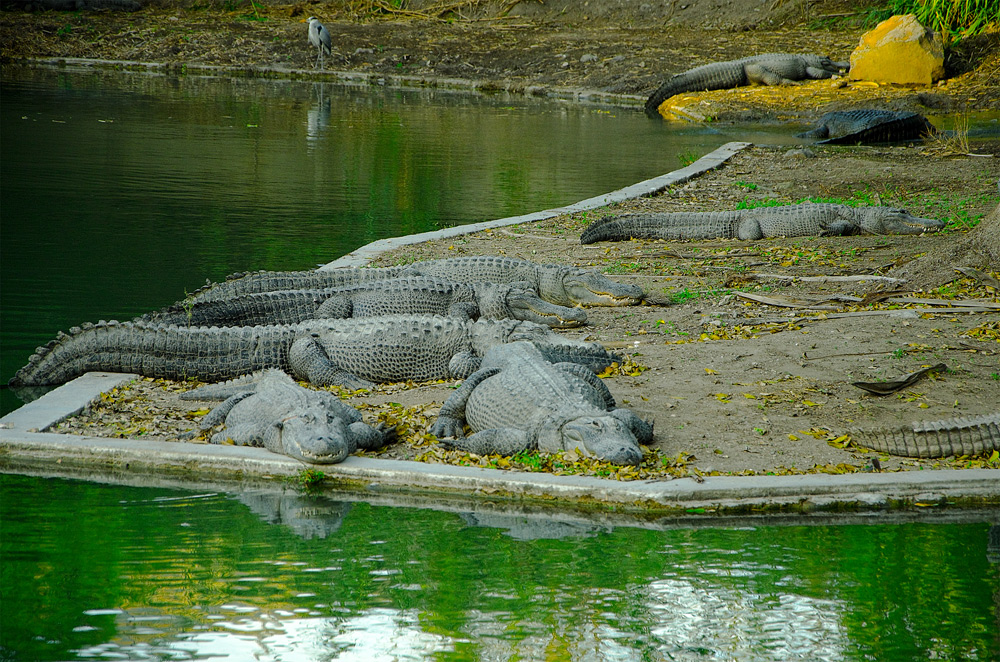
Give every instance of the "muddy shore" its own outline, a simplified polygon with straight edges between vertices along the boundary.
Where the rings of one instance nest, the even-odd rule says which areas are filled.
[[[336,79],[338,72],[366,76],[376,84],[406,79],[411,84],[433,85],[444,79],[463,80],[479,91],[506,90],[540,96],[586,91],[620,95],[619,103],[638,104],[669,75],[705,63],[767,52],[813,52],[846,61],[867,27],[868,3],[834,0],[807,4],[763,1],[695,0],[684,4],[610,0],[531,2],[466,1],[452,4],[446,13],[430,1],[412,0],[400,11],[388,11],[388,4],[348,3],[188,5],[176,2],[154,2],[137,12],[84,12],[24,11],[32,2],[11,3],[0,15],[0,61],[6,63],[73,58],[165,64],[181,76],[190,65],[218,67],[231,74]],[[699,95],[689,105],[695,116],[720,121],[781,120],[866,105],[940,115],[1000,109],[1000,34],[995,33],[964,41],[948,52],[947,79],[928,89],[830,81],[811,82],[798,87],[727,90]],[[312,14],[324,21],[333,38],[333,51],[321,73],[314,70],[315,50],[307,43],[305,18]]]

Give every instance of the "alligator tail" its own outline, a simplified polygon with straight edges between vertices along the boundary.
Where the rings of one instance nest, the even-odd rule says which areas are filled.
[[[977,456],[1000,450],[1000,411],[980,416],[916,423],[891,430],[859,431],[852,432],[852,439],[856,445],[893,455],[920,458],[934,458],[965,455]]]
[[[102,321],[96,324],[86,324],[58,334],[56,338],[37,350],[9,382],[11,387],[54,385],[69,381],[89,371],[104,371],[128,373],[179,380],[197,378],[206,381],[220,381],[270,367],[288,370],[288,350],[298,330],[298,326],[235,327],[224,329],[213,327],[199,327],[191,328],[130,322]]]

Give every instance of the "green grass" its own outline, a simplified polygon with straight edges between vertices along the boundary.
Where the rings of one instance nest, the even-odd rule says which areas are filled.
[[[699,159],[700,157],[696,152],[689,150],[677,154],[677,157],[682,166],[686,166],[690,165]]]
[[[1000,28],[1000,12],[997,8],[997,0],[891,0],[882,7],[869,9],[865,25],[872,26],[894,15],[903,14],[914,14],[919,22],[929,29],[947,36],[953,42],[982,34],[988,31]]]

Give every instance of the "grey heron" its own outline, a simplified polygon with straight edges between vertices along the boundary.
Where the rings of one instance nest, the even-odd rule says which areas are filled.
[[[318,50],[316,65],[322,68],[324,55],[332,53],[332,41],[330,33],[322,23],[316,18],[311,16],[307,19],[308,25],[308,38],[311,45],[315,46]]]

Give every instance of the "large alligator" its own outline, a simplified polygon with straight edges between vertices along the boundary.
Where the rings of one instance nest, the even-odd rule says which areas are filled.
[[[312,319],[351,318],[404,314],[430,314],[453,315],[466,318],[515,319],[530,321],[553,327],[575,327],[587,323],[585,310],[552,304],[541,299],[527,283],[451,283],[430,277],[415,276],[364,282],[341,288],[278,291],[249,294],[240,297],[175,305],[163,311],[144,316],[143,320],[168,324],[196,326],[250,326],[272,324],[293,324]]]
[[[211,443],[220,444],[230,440],[236,444],[259,447],[309,463],[322,464],[338,463],[357,450],[375,450],[396,439],[396,429],[380,423],[373,427],[363,422],[361,413],[329,392],[303,388],[281,370],[270,369],[228,384],[226,389],[214,388],[224,385],[211,385],[181,394],[182,399],[190,400],[226,398],[224,402],[203,417],[199,427],[203,432],[224,423],[226,428],[211,437]]]
[[[679,93],[734,88],[753,84],[774,85],[798,84],[801,80],[829,78],[849,68],[849,62],[837,62],[827,57],[807,54],[770,53],[733,60],[702,65],[671,77],[649,96],[645,104],[646,114],[653,119],[661,117],[658,109],[665,100]]]
[[[514,258],[495,256],[472,256],[424,261],[402,266],[382,268],[343,268],[294,272],[259,272],[233,275],[224,282],[207,286],[195,292],[179,305],[188,305],[205,301],[238,297],[247,294],[278,290],[342,287],[368,281],[407,276],[427,276],[450,282],[483,282],[502,283],[527,282],[545,301],[564,306],[620,306],[640,303],[644,295],[638,286],[614,282],[598,271],[552,264],[541,264]]]
[[[513,343],[502,347],[494,346],[484,356],[481,368],[465,380],[443,406],[430,432],[451,447],[483,455],[493,454],[508,455],[531,449],[552,452],[575,450],[582,454],[619,464],[638,465],[643,458],[639,444],[649,443],[653,436],[653,427],[630,410],[617,408],[614,399],[600,378],[577,364],[549,363],[531,343]],[[467,421],[475,433],[464,438],[464,426]]]
[[[984,455],[993,451],[1000,451],[1000,411],[985,415],[916,423],[891,430],[858,430],[851,433],[852,440],[856,445],[893,455],[920,458],[935,458],[966,455],[973,456]]]
[[[315,385],[340,385],[352,389],[373,387],[373,383],[463,378],[478,370],[481,355],[492,345],[526,339],[538,345],[550,360],[581,362],[599,371],[618,358],[597,344],[563,338],[547,327],[526,321],[481,319],[475,322],[449,317],[418,315],[339,320],[315,320],[292,325],[272,325],[248,327],[190,327],[132,322],[103,322],[77,327],[42,346],[9,382],[14,387],[60,384],[89,371],[111,371],[174,379],[194,378],[211,382],[226,380],[268,368],[277,368]]]
[[[863,144],[897,142],[920,139],[937,132],[935,128],[924,116],[916,113],[885,110],[863,109],[865,110],[837,111],[824,114],[812,130],[797,134],[797,137],[818,139],[818,144]]]
[[[830,236],[861,234],[917,234],[942,228],[945,224],[940,220],[910,216],[905,210],[887,207],[853,207],[845,205],[822,203],[805,203],[801,204],[715,212],[639,213],[599,219],[585,229],[581,236],[581,244],[587,244],[602,241],[625,241],[633,238],[680,240],[719,238],[737,238],[743,240],[755,240],[767,237]]]

